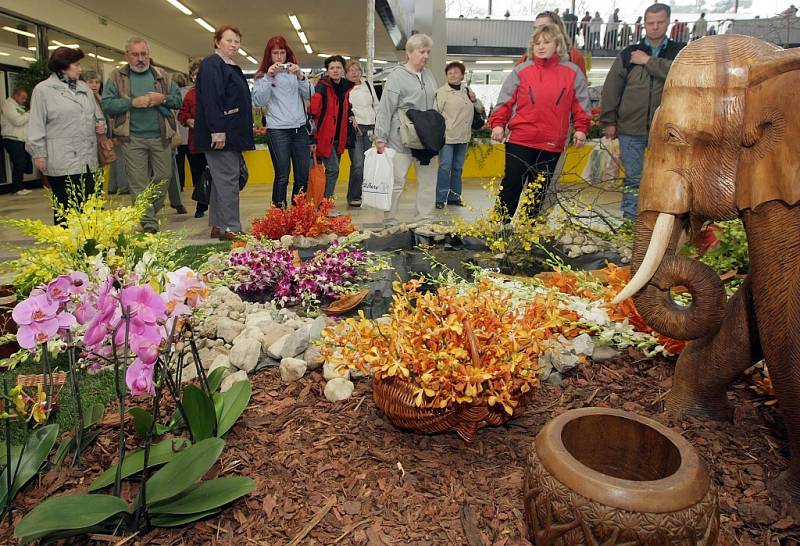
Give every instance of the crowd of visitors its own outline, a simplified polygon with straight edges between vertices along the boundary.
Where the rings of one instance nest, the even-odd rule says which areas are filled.
[[[214,32],[212,53],[189,67],[188,76],[172,74],[152,63],[148,41],[134,36],[124,46],[127,63],[111,72],[105,81],[95,72],[81,72],[82,50],[58,46],[49,58],[50,77],[34,87],[28,112],[26,89],[16,88],[0,108],[1,143],[11,159],[11,189],[17,196],[29,193],[21,182],[32,158],[59,203],[82,199],[94,190],[93,171],[109,164],[109,192],[137,198],[153,181],[160,183],[157,198],[142,220],[142,231],[152,233],[159,231],[158,214],[167,195],[177,214],[188,213],[181,201],[187,160],[195,189],[195,219],[209,214],[210,237],[231,240],[242,232],[238,195],[246,182],[243,152],[254,149],[253,106],[265,108],[264,123],[273,170],[272,205],[289,208],[295,196],[308,189],[309,170],[314,160],[326,167],[325,198],[334,196],[341,157],[347,150],[351,165],[346,197],[348,207],[361,207],[365,151],[389,155],[393,168],[390,210],[385,212],[385,224],[397,223],[400,198],[412,164],[417,178],[414,220],[427,220],[435,209],[462,205],[462,171],[473,128],[489,127],[493,141],[505,142],[505,170],[497,206],[510,218],[516,213],[523,188],[541,175],[528,213],[537,214],[561,155],[569,144],[583,146],[591,122],[586,63],[575,43],[581,34],[588,47],[601,44],[602,19],[598,12],[580,19],[566,9],[562,18],[556,10],[538,13],[528,47],[504,82],[488,121],[484,105],[464,82],[466,66],[454,61],[441,68],[428,66],[434,42],[425,34],[413,34],[405,43],[405,61],[389,71],[380,94],[366,78],[361,63],[335,54],[325,59],[325,76],[313,83],[283,36],[270,37],[251,87],[236,61],[242,37],[238,28],[227,24]],[[672,60],[685,44],[683,28],[673,23],[669,37],[671,8],[658,2],[648,7],[631,32],[620,22],[618,9],[609,18],[602,41],[618,45],[631,42],[616,58],[605,81],[601,101],[601,119],[606,137],[619,139],[624,173],[623,217],[632,218],[636,212],[636,196],[648,134]],[[703,13],[686,35],[696,39],[710,33]],[[439,87],[435,75],[441,69],[447,82]],[[292,172],[294,181],[290,194],[287,186]]]

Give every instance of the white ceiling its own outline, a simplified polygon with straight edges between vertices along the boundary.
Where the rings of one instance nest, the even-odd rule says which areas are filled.
[[[243,35],[242,48],[260,62],[267,39],[278,34],[283,35],[297,56],[301,67],[315,68],[322,66],[323,59],[317,53],[339,54],[358,58],[366,56],[366,2],[362,0],[335,0],[335,9],[330,9],[330,0],[292,0],[287,2],[272,0],[182,0],[183,4],[193,12],[192,16],[184,14],[164,0],[139,0],[134,2],[101,0],[69,0],[74,4],[111,20],[189,57],[204,57],[213,51],[213,35],[198,25],[193,18],[201,17],[213,26],[232,24],[238,26]],[[380,20],[376,16],[375,43],[375,58],[393,61],[400,58]],[[307,54],[288,17],[289,10],[297,16],[313,49],[313,54]],[[240,65],[245,69],[254,69],[258,67],[241,56]]]

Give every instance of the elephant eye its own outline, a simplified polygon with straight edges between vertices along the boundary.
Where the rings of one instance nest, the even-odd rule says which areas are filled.
[[[674,126],[670,124],[665,125],[664,137],[664,141],[667,143],[679,146],[688,146],[689,144],[678,129]]]

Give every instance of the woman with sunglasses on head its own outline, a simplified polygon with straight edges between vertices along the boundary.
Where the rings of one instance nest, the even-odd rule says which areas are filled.
[[[563,21],[558,14],[551,11],[543,11],[536,16],[533,25],[533,29],[549,24],[555,25],[563,35],[568,52],[563,59],[568,60],[580,68],[583,73],[584,77],[588,78],[584,56],[574,45],[572,38],[568,34]],[[527,52],[522,55],[517,64],[524,62],[529,58]]]
[[[294,183],[292,189],[292,197],[306,190],[310,165],[310,137],[307,127],[307,113],[304,101],[310,99],[315,90],[297,63],[297,58],[283,36],[274,36],[268,40],[260,67],[254,76],[253,99],[255,106],[267,107],[266,122],[268,146],[275,173],[272,195],[272,202],[275,207],[285,208],[287,204],[287,191],[289,174],[292,167],[294,172]]]

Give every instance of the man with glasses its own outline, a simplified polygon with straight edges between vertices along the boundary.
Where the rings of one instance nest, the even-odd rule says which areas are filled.
[[[181,108],[180,90],[167,72],[151,64],[149,47],[145,38],[131,37],[126,44],[126,59],[128,64],[113,71],[104,88],[102,100],[103,111],[110,117],[110,133],[123,141],[126,174],[133,202],[143,192],[152,180],[156,182],[169,181],[172,176],[172,157],[171,141],[177,130],[176,119],[172,111]],[[147,233],[156,233],[159,228],[156,216],[163,204],[166,185],[163,185],[158,197],[141,221],[143,230]]]
[[[656,110],[660,104],[664,84],[672,63],[678,53],[686,44],[669,39],[666,35],[671,11],[668,5],[657,3],[646,8],[644,19],[646,36],[639,42],[627,47],[617,55],[606,78],[601,95],[601,121],[604,126],[604,135],[610,139],[619,138],[621,158],[625,173],[622,203],[622,212],[625,219],[634,219],[637,211],[638,191],[650,126]]]

